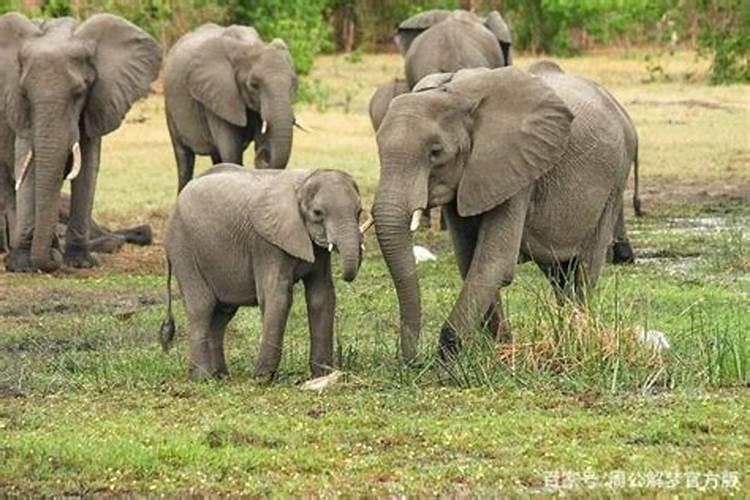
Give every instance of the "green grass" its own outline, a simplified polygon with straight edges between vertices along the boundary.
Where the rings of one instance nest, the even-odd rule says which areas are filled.
[[[478,331],[456,363],[444,366],[433,357],[438,333],[461,285],[446,233],[421,230],[416,239],[436,252],[439,260],[419,266],[424,312],[421,364],[408,370],[398,363],[396,298],[373,235],[369,235],[365,262],[355,283],[343,283],[337,271],[336,363],[345,375],[337,386],[321,394],[300,391],[296,386],[307,378],[308,336],[303,296],[298,289],[288,327],[280,375],[270,386],[254,382],[249,375],[259,346],[260,311],[246,308],[230,324],[226,346],[231,378],[217,382],[188,382],[183,310],[177,306],[178,334],[175,349],[164,355],[157,344],[157,331],[163,315],[164,285],[160,236],[175,195],[176,176],[159,96],[139,103],[122,128],[106,139],[96,205],[97,217],[112,225],[152,223],[158,245],[102,256],[99,270],[51,275],[0,275],[0,492],[14,494],[246,494],[255,496],[470,495],[544,493],[547,476],[561,473],[567,480],[591,473],[599,479],[595,494],[639,496],[643,494],[740,495],[738,488],[696,489],[687,482],[687,473],[723,473],[747,491],[749,434],[750,232],[750,148],[747,137],[750,86],[708,87],[701,76],[708,65],[690,53],[679,53],[661,63],[673,80],[644,84],[648,77],[641,53],[601,54],[561,61],[563,66],[605,82],[630,110],[640,130],[645,219],[629,219],[632,240],[641,259],[634,267],[607,267],[586,316],[556,304],[549,288],[534,265],[521,265],[503,301],[514,330],[514,344],[497,347]],[[328,97],[298,110],[298,117],[316,132],[296,135],[292,166],[341,168],[355,174],[369,206],[378,176],[376,149],[365,108],[374,85],[398,74],[399,56],[364,55],[360,63],[341,57],[320,58],[313,76]],[[635,341],[640,327],[666,332],[673,349],[658,355]],[[639,484],[648,473],[683,473],[674,489]],[[612,490],[607,481],[621,472],[634,484]],[[575,494],[585,495],[589,488],[578,481]]]

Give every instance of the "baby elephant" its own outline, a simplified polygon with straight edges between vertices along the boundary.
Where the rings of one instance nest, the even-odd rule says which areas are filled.
[[[223,343],[226,326],[241,305],[260,305],[262,317],[262,341],[255,371],[255,377],[273,378],[280,361],[283,336],[293,297],[293,285],[300,280],[304,282],[310,334],[310,368],[314,378],[329,372],[333,362],[333,325],[335,309],[335,291],[331,273],[331,253],[335,248],[341,256],[343,279],[351,282],[356,276],[362,259],[362,233],[358,225],[361,209],[359,190],[353,178],[345,173],[332,170],[298,171],[246,170],[234,165],[220,164],[187,185],[178,197],[176,207],[167,227],[165,241],[169,276],[174,272],[183,294],[190,335],[191,378],[197,379],[227,375]],[[170,296],[167,316],[160,333],[162,346],[167,349],[174,335]]]

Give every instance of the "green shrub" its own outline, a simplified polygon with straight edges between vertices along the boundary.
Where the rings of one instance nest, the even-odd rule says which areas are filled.
[[[711,81],[716,84],[742,82],[750,82],[750,4],[745,0],[705,0],[702,2],[705,15],[703,19],[699,41],[699,45],[702,50],[711,54],[713,60],[711,68]]]
[[[312,67],[315,55],[331,47],[331,29],[323,16],[329,0],[260,0],[253,2],[246,2],[238,0],[231,7],[233,21],[242,24],[250,25],[256,28],[264,39],[270,39],[276,37],[282,38],[288,44],[298,74],[303,75],[308,74]]]

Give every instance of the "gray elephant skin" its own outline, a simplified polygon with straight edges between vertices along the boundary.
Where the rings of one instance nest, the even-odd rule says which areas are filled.
[[[405,80],[397,79],[378,87],[370,102],[369,111],[371,122],[376,131],[381,123],[390,102],[395,97],[412,89],[416,83],[429,74],[453,72],[463,69],[478,67],[494,68],[508,66],[512,64],[511,51],[512,38],[509,28],[498,11],[493,11],[485,18],[481,18],[470,12],[463,10],[452,11],[437,9],[427,11],[409,18],[401,23],[395,36],[394,41],[405,58]]]
[[[227,373],[223,344],[225,328],[240,305],[260,305],[262,317],[262,341],[255,369],[255,377],[274,377],[280,361],[283,336],[292,302],[294,282],[304,282],[311,342],[310,353],[310,369],[314,378],[327,373],[333,365],[333,326],[335,310],[335,291],[331,273],[331,250],[337,250],[341,257],[342,278],[348,282],[355,278],[361,262],[362,236],[358,225],[361,203],[357,184],[348,174],[334,170],[298,171],[248,170],[232,165],[218,165],[189,183],[178,197],[177,204],[166,230],[165,245],[168,262],[180,285],[185,305],[190,339],[191,377],[196,378],[217,377]],[[175,334],[170,302],[168,315],[160,332],[161,341],[166,350]]]
[[[60,254],[52,248],[62,184],[66,178],[72,180],[70,216],[62,261],[68,266],[82,268],[97,265],[89,247],[89,228],[99,165],[102,136],[118,128],[128,110],[136,100],[147,95],[150,84],[157,76],[161,61],[161,50],[157,43],[138,27],[119,17],[106,14],[96,15],[81,24],[69,17],[42,22],[33,22],[16,12],[0,17],[0,121],[0,193],[12,227],[12,250],[6,258],[6,269],[13,271],[53,271],[61,265]]]
[[[214,164],[228,162],[242,165],[244,151],[252,140],[255,145],[255,167],[281,169],[286,167],[291,153],[294,121],[292,104],[296,90],[297,79],[289,52],[283,41],[276,39],[266,45],[253,28],[234,25],[229,27],[207,24],[182,37],[169,52],[164,73],[164,87],[167,121],[178,168],[178,188],[180,192],[193,176],[195,155],[210,155]]]
[[[615,116],[621,123],[626,136],[628,147],[634,150],[633,159],[634,189],[632,200],[635,215],[638,217],[642,216],[641,203],[639,196],[639,162],[638,158],[639,146],[638,134],[632,119],[626,110],[611,94],[606,88],[595,82],[588,80],[590,84],[598,87],[601,92],[607,96],[617,109]],[[621,203],[618,209],[617,221],[615,227],[613,240],[608,250],[607,260],[615,264],[629,264],[635,262],[635,255],[627,233],[624,215],[624,204]],[[546,73],[561,74],[565,71],[555,62],[543,60],[535,62],[528,66],[527,71],[534,74],[541,75]]]
[[[378,240],[396,288],[400,312],[401,351],[404,361],[412,361],[417,354],[421,320],[420,294],[410,231],[422,210],[436,206],[443,206],[464,286],[440,332],[439,352],[447,358],[459,350],[464,339],[487,321],[498,336],[507,333],[498,291],[512,282],[516,261],[532,260],[542,269],[558,294],[584,304],[587,289],[597,283],[617,219],[626,180],[635,157],[635,143],[629,135],[617,103],[601,87],[585,79],[559,72],[544,72],[537,75],[512,67],[492,70],[476,69],[429,77],[411,93],[400,96],[392,102],[377,135],[381,171],[373,208]]]

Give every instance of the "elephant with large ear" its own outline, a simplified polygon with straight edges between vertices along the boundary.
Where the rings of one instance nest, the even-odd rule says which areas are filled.
[[[447,357],[457,351],[470,333],[494,317],[493,326],[506,330],[498,290],[511,283],[516,261],[532,260],[541,268],[561,298],[568,297],[584,304],[587,287],[596,285],[613,232],[626,181],[635,154],[616,106],[600,87],[587,80],[562,73],[533,74],[513,68],[476,69],[432,77],[414,92],[397,97],[391,104],[377,134],[381,171],[373,209],[378,240],[396,288],[400,310],[402,359],[409,362],[417,355],[421,318],[420,295],[410,230],[415,228],[422,210],[439,205],[444,209],[464,286],[440,333],[440,352]]]
[[[610,101],[611,105],[615,107],[625,133],[626,147],[632,152],[633,160],[634,190],[632,201],[634,212],[637,217],[642,216],[639,194],[639,164],[638,157],[639,143],[637,130],[631,117],[621,104],[611,94],[606,88],[590,80],[591,85],[596,85],[600,90]],[[618,210],[618,216],[615,228],[613,241],[610,246],[608,255],[613,264],[629,264],[635,262],[635,255],[627,233],[624,215],[624,207],[622,203]],[[531,64],[527,69],[530,73],[541,75],[547,73],[556,73],[561,74],[565,71],[556,63],[552,61],[543,60]]]
[[[283,169],[287,165],[291,152],[295,121],[292,105],[297,85],[297,78],[287,46],[280,38],[265,44],[253,28],[234,25],[227,28],[208,23],[181,38],[169,53],[164,74],[164,86],[167,121],[178,168],[178,192],[192,179],[196,154],[210,156],[214,164],[228,162],[242,165],[244,151],[252,140],[255,145],[255,167],[261,168]]]
[[[410,88],[427,75],[435,73],[454,72],[461,69],[481,67],[492,68],[508,66],[512,65],[511,48],[511,33],[501,14],[494,10],[484,19],[471,12],[463,10],[450,11],[444,10],[432,10],[417,15],[404,21],[400,24],[394,39],[405,58],[405,75]]]
[[[67,17],[35,24],[17,12],[0,16],[0,62],[3,68],[0,80],[0,140],[3,144],[4,197],[13,196],[16,209],[11,251],[6,259],[6,269],[13,271],[52,271],[60,267],[60,255],[53,247],[54,232],[58,219],[58,204],[63,181],[71,180],[71,208],[62,262],[72,267],[90,267],[97,264],[89,249],[89,227],[99,164],[102,137],[119,127],[125,115],[135,101],[147,95],[151,83],[157,76],[161,60],[160,46],[141,29],[119,17],[106,14],[96,15],[81,23]],[[8,177],[13,179],[15,192],[11,196],[6,185]]]
[[[262,340],[255,370],[256,377],[272,377],[279,366],[284,331],[292,303],[294,282],[304,282],[311,342],[310,367],[313,377],[327,373],[333,365],[333,325],[335,310],[335,292],[331,271],[331,251],[340,253],[342,276],[345,281],[352,281],[357,275],[362,257],[362,229],[358,225],[361,209],[359,190],[352,177],[343,172],[331,170],[300,171],[248,170],[225,164],[210,168],[206,174],[190,182],[178,197],[175,210],[168,223],[165,240],[168,264],[179,282],[185,304],[190,340],[191,376],[197,378],[221,376],[227,373],[223,345],[224,330],[240,305],[260,305],[262,318]],[[167,317],[160,333],[162,345],[166,350],[175,334],[170,302]]]

